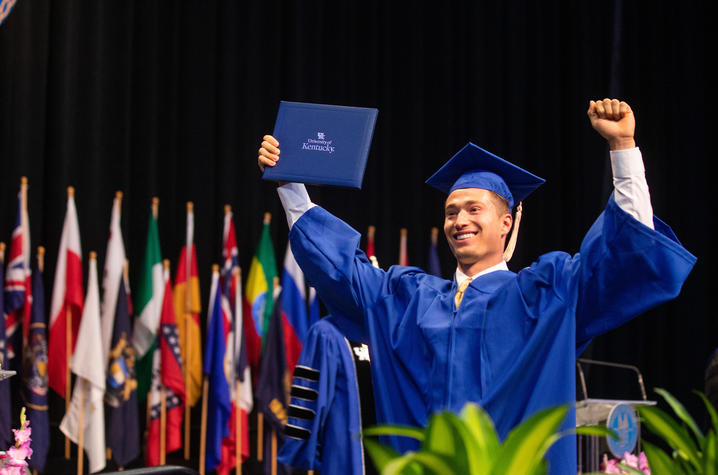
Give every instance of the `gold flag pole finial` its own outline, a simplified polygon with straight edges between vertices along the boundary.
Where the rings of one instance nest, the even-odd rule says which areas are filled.
[[[157,219],[158,215],[159,198],[157,197],[153,197],[151,206],[152,212],[154,218]]]

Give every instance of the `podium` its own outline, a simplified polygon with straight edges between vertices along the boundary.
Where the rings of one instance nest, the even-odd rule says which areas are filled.
[[[647,400],[643,379],[639,370],[636,366],[603,361],[577,358],[576,363],[583,399],[576,402],[576,427],[587,425],[606,425],[619,435],[618,441],[606,437],[588,436],[577,436],[577,459],[578,473],[599,472],[603,454],[608,453],[610,458],[622,458],[625,452],[634,453],[640,453],[640,423],[634,408],[641,405],[655,405],[657,402]],[[587,389],[586,380],[582,365],[595,365],[633,371],[636,375],[642,398],[638,400],[616,399],[603,399],[589,398]]]

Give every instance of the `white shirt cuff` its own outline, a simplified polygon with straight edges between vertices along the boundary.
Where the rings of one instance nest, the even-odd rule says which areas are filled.
[[[653,213],[648,186],[645,177],[645,168],[639,147],[629,149],[619,150],[610,152],[614,189],[614,199],[620,208],[645,225],[653,229]]]
[[[303,183],[290,183],[276,188],[285,213],[290,231],[295,222],[307,211],[316,205],[312,203],[305,187]]]
[[[645,174],[645,169],[640,150],[637,146],[633,148],[613,151],[610,151],[610,154],[613,176],[619,178]]]

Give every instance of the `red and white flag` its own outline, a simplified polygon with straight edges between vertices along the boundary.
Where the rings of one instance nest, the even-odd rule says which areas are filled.
[[[53,289],[50,313],[49,348],[48,359],[48,370],[49,386],[64,398],[67,390],[66,369],[69,363],[68,356],[73,354],[82,315],[84,298],[82,284],[83,278],[80,235],[73,189],[69,187],[68,192],[67,209],[59,247]],[[67,318],[72,318],[69,326],[70,332],[70,341],[67,341],[68,325]]]
[[[148,429],[146,452],[146,465],[151,466],[159,465],[164,457],[160,450],[161,444],[161,413],[164,399],[164,405],[166,413],[165,440],[165,454],[182,448],[182,424],[184,412],[185,387],[182,372],[182,360],[179,345],[179,338],[173,304],[172,290],[169,278],[169,270],[165,266],[165,288],[162,303],[162,309],[158,342],[159,348],[154,351],[152,385],[148,396],[150,400],[150,423]]]

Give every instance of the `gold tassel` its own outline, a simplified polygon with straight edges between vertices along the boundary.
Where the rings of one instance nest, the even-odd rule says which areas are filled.
[[[516,209],[514,223],[510,238],[507,246],[503,255],[505,262],[509,262],[513,255],[516,245],[520,223],[522,215],[522,202],[519,203]]]

